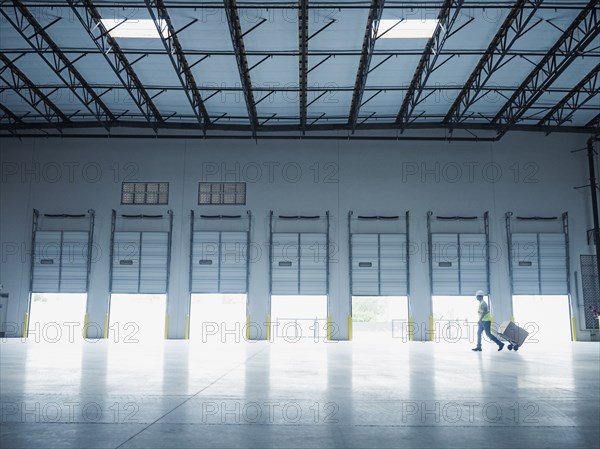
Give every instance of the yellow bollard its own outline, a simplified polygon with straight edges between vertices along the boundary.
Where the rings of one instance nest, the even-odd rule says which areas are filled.
[[[84,317],[83,337],[85,339],[89,338],[88,337],[89,318],[89,313],[86,313]]]
[[[169,314],[166,314],[165,319],[165,329],[164,338],[167,339],[168,339],[169,331],[169,324],[170,318]]]
[[[23,338],[27,338],[28,334],[29,320],[29,314],[27,311],[24,316],[23,337],[22,335]]]
[[[250,321],[251,319],[250,314],[247,314],[246,317],[246,340],[249,341],[250,339]]]
[[[353,327],[352,316],[350,315],[348,315],[348,340],[351,341],[352,341],[353,335]]]
[[[266,325],[266,336],[267,341],[270,341],[271,339],[271,318],[270,314],[267,314]]]
[[[185,333],[184,338],[187,340],[189,340],[189,332],[190,316],[188,313],[186,316],[185,329]]]
[[[332,333],[331,316],[328,316],[327,319],[327,340],[330,341],[331,341]]]
[[[411,315],[409,318],[409,341],[414,341],[414,328],[413,319]]]
[[[571,321],[572,321],[571,325],[572,335],[572,341],[577,341],[577,333],[576,324],[576,320],[575,316],[572,316]]]
[[[434,332],[435,334],[434,327],[434,322],[433,315],[430,315],[429,318],[429,341],[434,341]]]
[[[107,313],[105,314],[104,329],[104,338],[108,338],[109,317],[109,314]]]

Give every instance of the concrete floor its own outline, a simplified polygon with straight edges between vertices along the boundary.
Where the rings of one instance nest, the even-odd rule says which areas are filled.
[[[182,341],[165,341],[155,345],[94,343],[58,344],[26,342],[16,339],[0,343],[1,381],[0,448],[336,448],[598,448],[600,444],[600,355],[598,343],[575,343],[556,348],[527,344],[517,352],[499,352],[489,343],[482,353],[472,353],[470,346],[439,343],[400,342],[278,343],[206,344]]]

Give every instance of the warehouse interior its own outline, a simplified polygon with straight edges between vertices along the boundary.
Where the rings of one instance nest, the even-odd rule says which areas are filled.
[[[600,170],[600,8],[595,0],[268,1],[232,0],[7,0],[0,3],[0,449],[61,448],[599,448],[600,443],[600,233],[597,177]]]

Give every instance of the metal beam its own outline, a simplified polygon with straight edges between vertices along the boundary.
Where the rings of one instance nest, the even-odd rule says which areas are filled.
[[[385,0],[372,0],[364,35],[361,57],[359,63],[351,104],[348,122],[354,132],[362,103],[362,99],[367,81],[367,77],[370,70],[370,65],[377,37],[378,29],[384,7]]]
[[[256,140],[256,130],[259,126],[255,100],[253,95],[252,86],[245,49],[237,6],[236,0],[223,0],[225,7],[226,15],[236,59],[248,113],[252,137]]]
[[[344,1],[317,1],[312,4],[312,8],[328,10],[369,10],[369,0],[352,2]],[[238,9],[248,9],[255,11],[262,6],[264,9],[279,10],[297,10],[297,3],[293,1],[261,2],[249,1],[240,3]],[[400,1],[389,4],[388,9],[395,10],[439,10],[443,5],[441,1],[426,1],[422,2],[406,1]],[[170,3],[169,10],[179,9],[181,10],[206,8],[219,10],[226,8],[220,1],[208,1],[184,0]],[[473,0],[465,3],[464,7],[471,9],[508,9],[512,8],[512,2],[504,0],[490,1]],[[556,10],[578,10],[585,6],[586,2],[576,1],[572,2],[566,1],[549,1],[543,9]],[[144,0],[125,1],[121,0],[103,0],[103,7],[123,9],[132,8],[145,8]],[[41,2],[31,1],[32,6],[52,8],[64,6],[63,1],[59,0],[46,0]]]
[[[14,126],[0,125],[0,130],[47,129],[77,129],[94,127],[94,122],[74,121],[69,123],[61,124],[29,123]],[[375,122],[371,121],[357,126],[357,130],[364,131],[372,131],[377,130],[390,132],[398,137],[398,129],[394,122],[391,120],[386,122]],[[306,127],[306,132],[327,131],[351,131],[350,125],[344,123],[316,123]],[[164,122],[159,125],[161,130],[186,130],[191,131],[198,130],[197,124],[193,119],[192,115],[189,122],[178,121],[172,122]],[[447,130],[448,126],[439,121],[430,121],[428,122],[413,122],[407,125],[406,130]],[[250,132],[250,125],[234,124],[215,124],[210,127],[210,131],[220,131],[227,132],[232,136],[231,132]],[[497,127],[489,123],[474,123],[470,124],[456,124],[456,129],[464,130],[497,132]],[[262,127],[260,131],[269,132],[301,132],[302,128],[298,124],[280,125],[273,124]],[[142,121],[118,121],[111,123],[111,128],[128,128],[140,130],[149,130],[148,122]],[[552,132],[587,133],[593,132],[593,128],[578,126],[562,126],[560,127],[552,127]],[[533,125],[515,125],[515,130],[534,132],[547,132],[546,128]],[[308,117],[308,120],[325,120],[329,118],[340,119],[333,116],[326,117],[322,115],[318,117]]]
[[[66,123],[71,121],[40,89],[4,54],[0,52],[0,61],[5,65],[0,71],[0,79],[30,106],[36,111],[49,123],[56,124],[61,121]],[[10,77],[5,77],[3,72],[10,70]]]
[[[321,50],[317,49],[309,50],[306,56],[311,57],[317,56],[328,57],[361,56],[363,51],[355,49]],[[488,53],[486,48],[472,49],[453,49],[441,49],[440,57],[478,56],[483,57]],[[295,50],[265,50],[246,50],[246,56],[290,57],[297,58],[301,54]],[[372,55],[384,57],[415,56],[421,56],[424,49],[413,49],[391,50],[380,49],[373,51]],[[227,50],[202,50],[186,48],[185,52],[186,56],[210,57],[223,56],[235,56],[235,52]],[[123,50],[124,54],[130,56],[137,56],[164,55],[164,50],[157,48],[135,48],[129,47]],[[60,48],[64,54],[72,54],[79,55],[83,54],[94,55],[99,55],[103,53],[95,47],[64,47]],[[544,57],[548,52],[535,49],[519,49],[507,51],[506,56]],[[30,48],[3,48],[3,52],[7,54],[38,53]],[[600,57],[600,50],[591,48],[585,50],[579,55],[583,59]],[[51,54],[51,49],[46,51]],[[130,64],[134,64],[134,60]]]
[[[66,0],[73,12],[97,47],[102,53],[105,59],[128,93],[137,107],[148,122],[154,126],[162,122],[162,117],[142,83],[136,74],[120,46],[110,34],[102,22],[102,18],[99,12],[91,0]],[[83,9],[83,15],[79,10]]]
[[[308,0],[298,0],[298,20],[299,42],[299,105],[300,125],[303,130],[306,128],[307,122],[307,98],[308,94],[307,90],[308,64],[308,35],[309,31],[308,26]]]
[[[482,89],[490,79],[493,74],[517,55],[508,56],[514,43],[522,36],[533,28],[536,24],[529,27],[529,23],[535,15],[544,0],[517,0],[508,15],[470,76],[448,112],[444,122],[451,124],[460,123],[468,109],[475,103],[485,96],[481,94]]]
[[[21,0],[11,0],[14,19],[6,12],[4,7],[0,9],[0,12],[13,27],[29,44],[55,73],[57,77],[69,87],[75,96],[101,124],[116,119],[112,113],[90,86],[84,78],[48,34],[46,28],[41,25],[24,5]],[[25,31],[34,31],[33,35],[28,36]],[[51,50],[50,54],[47,50]]]
[[[438,15],[438,24],[434,33],[427,43],[412,79],[408,90],[396,119],[396,124],[403,130],[410,121],[413,112],[415,108],[420,102],[420,98],[424,88],[431,73],[435,70],[435,66],[441,50],[449,36],[452,34],[452,28],[460,16],[460,13],[464,0],[445,0],[443,6]]]
[[[584,126],[588,127],[593,129],[592,130],[599,128],[600,128],[600,113],[599,113]]]
[[[24,124],[21,118],[16,115],[9,109],[0,103],[0,110],[3,114],[0,118],[0,124],[4,120],[8,120],[9,127],[12,124],[20,124],[20,125]],[[10,134],[16,137],[19,137],[18,133],[15,130],[9,129],[8,130]]]
[[[2,110],[3,114],[4,115],[0,117],[0,121],[1,120],[7,119],[9,122],[9,126],[10,124],[11,123],[15,123],[24,124],[23,120],[15,114],[9,109],[1,103],[0,104],[0,110]]]
[[[268,135],[260,136],[262,140],[286,141],[289,140],[306,140],[325,141],[330,140],[337,141],[342,140],[347,141],[351,140],[372,142],[377,141],[425,141],[429,142],[433,141],[444,142],[474,142],[478,143],[487,142],[496,142],[498,137],[455,137],[453,138],[441,136],[436,137],[428,135],[420,136],[394,136],[386,135],[382,136],[374,135],[349,135],[347,136],[338,134],[328,135],[321,135],[283,134],[281,135]],[[181,134],[150,135],[146,134],[119,134],[119,136],[110,136],[114,139],[142,139],[181,140],[198,139],[221,140],[244,140],[249,138],[247,136],[239,135],[209,135],[205,136],[201,134],[194,135],[189,132]],[[33,134],[24,134],[17,136],[19,139],[26,138],[59,137],[69,139],[106,139],[109,134],[72,133],[63,135]],[[14,135],[0,134],[0,139],[5,138],[14,138]]]
[[[189,65],[182,46],[177,35],[178,31],[174,27],[163,0],[146,0],[147,7],[159,33],[161,40],[183,88],[190,105],[196,116],[199,123],[204,131],[210,122],[210,118],[200,94],[196,82]],[[160,27],[160,20],[164,21],[167,27],[168,32],[167,36],[163,36],[163,31]],[[185,27],[179,30],[182,31]]]
[[[354,86],[339,86],[333,87],[328,85],[316,86],[306,88],[308,92],[353,92]],[[299,89],[296,87],[282,85],[278,87],[265,86],[252,88],[254,92],[291,92],[298,93]],[[227,92],[243,92],[242,87],[228,86],[218,87],[210,86],[198,86],[199,91],[218,93],[222,91]],[[364,92],[391,91],[399,92],[408,90],[409,86],[365,86]],[[459,85],[437,85],[433,86],[424,86],[423,92],[459,91],[463,87]],[[519,86],[495,86],[482,88],[486,95],[492,93],[511,93],[516,91]],[[158,90],[173,91],[184,91],[183,87],[179,85],[145,85],[148,91]],[[97,90],[113,89],[114,90],[125,89],[124,86],[115,85],[103,83],[94,83],[90,85]],[[550,87],[546,92],[566,95],[572,91],[572,87]],[[61,89],[69,89],[65,85],[43,84],[38,83],[37,87],[44,90]],[[206,102],[210,95],[203,100]]]
[[[600,63],[593,67],[595,68],[575,86],[572,91],[560,100],[546,115],[543,119],[538,122],[538,126],[548,126],[553,124],[558,126],[570,120],[575,112],[595,97],[600,94]]]
[[[590,1],[540,62],[528,76],[509,100],[501,109],[493,120],[494,124],[499,125],[499,135],[501,136],[509,130],[520,118],[542,95],[545,91],[566,69],[579,55],[580,51],[584,50],[600,33],[600,15],[597,4],[597,0]]]

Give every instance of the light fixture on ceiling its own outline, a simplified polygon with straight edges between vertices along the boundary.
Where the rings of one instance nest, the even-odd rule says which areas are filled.
[[[379,21],[376,38],[389,39],[407,39],[430,38],[434,33],[439,23],[437,19],[428,19],[424,20],[414,19],[409,20],[399,19],[383,19]]]
[[[161,37],[158,31],[154,20],[149,19],[145,20],[135,19],[102,19],[101,22],[107,30],[109,35],[114,38],[127,38],[150,39],[157,39]],[[159,20],[158,24],[164,35],[166,26],[163,20]]]

